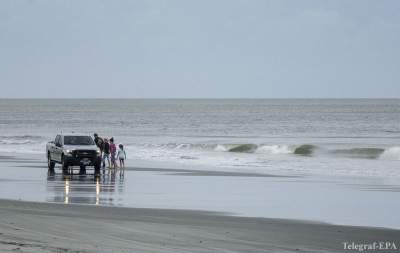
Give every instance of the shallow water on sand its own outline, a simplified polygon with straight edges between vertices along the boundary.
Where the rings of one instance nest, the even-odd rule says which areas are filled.
[[[381,181],[369,178],[317,177],[287,177],[255,174],[217,173],[213,171],[152,168],[128,168],[123,175],[107,171],[99,177],[94,177],[89,170],[87,175],[62,175],[58,167],[55,174],[48,174],[46,164],[39,160],[1,159],[0,190],[0,198],[45,202],[52,202],[68,204],[83,204],[128,207],[143,207],[177,209],[188,209],[227,212],[234,215],[260,217],[297,219],[327,222],[338,224],[400,228],[400,219],[398,215],[400,208],[398,200],[400,196],[400,188],[395,185],[388,185]]]

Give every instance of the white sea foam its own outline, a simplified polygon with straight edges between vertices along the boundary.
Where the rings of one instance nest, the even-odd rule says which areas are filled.
[[[290,146],[286,145],[261,145],[256,149],[256,153],[275,154],[292,154],[294,151]]]
[[[386,149],[385,150],[380,156],[379,158],[381,159],[390,160],[400,160],[400,147],[396,146],[395,147],[391,147]]]
[[[228,148],[225,146],[221,144],[218,144],[214,149],[215,151],[224,152],[228,151]]]

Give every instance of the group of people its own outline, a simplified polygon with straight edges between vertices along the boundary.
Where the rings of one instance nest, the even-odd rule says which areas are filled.
[[[118,144],[118,151],[115,142],[114,144],[114,139],[112,136],[110,139],[104,138],[99,137],[97,133],[94,133],[94,139],[95,143],[100,150],[102,159],[102,164],[103,170],[105,167],[106,161],[107,159],[108,164],[108,168],[113,169],[117,169],[118,167],[122,169],[126,168],[125,167],[126,153],[122,144]],[[119,167],[117,164],[117,159],[119,162]]]

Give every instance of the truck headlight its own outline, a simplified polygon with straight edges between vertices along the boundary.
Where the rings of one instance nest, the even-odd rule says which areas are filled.
[[[96,151],[97,156],[100,156],[101,154],[101,152],[98,148]]]
[[[69,156],[72,155],[73,151],[74,150],[65,150],[65,154]]]

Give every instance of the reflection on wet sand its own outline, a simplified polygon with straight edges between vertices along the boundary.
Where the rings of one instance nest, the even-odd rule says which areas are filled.
[[[117,175],[119,173],[111,172],[109,173],[98,176],[88,175],[67,175],[51,173],[48,173],[47,182],[47,191],[49,195],[46,201],[70,204],[76,203],[80,204],[111,205],[116,205],[117,195],[118,195],[124,192],[124,175]]]

